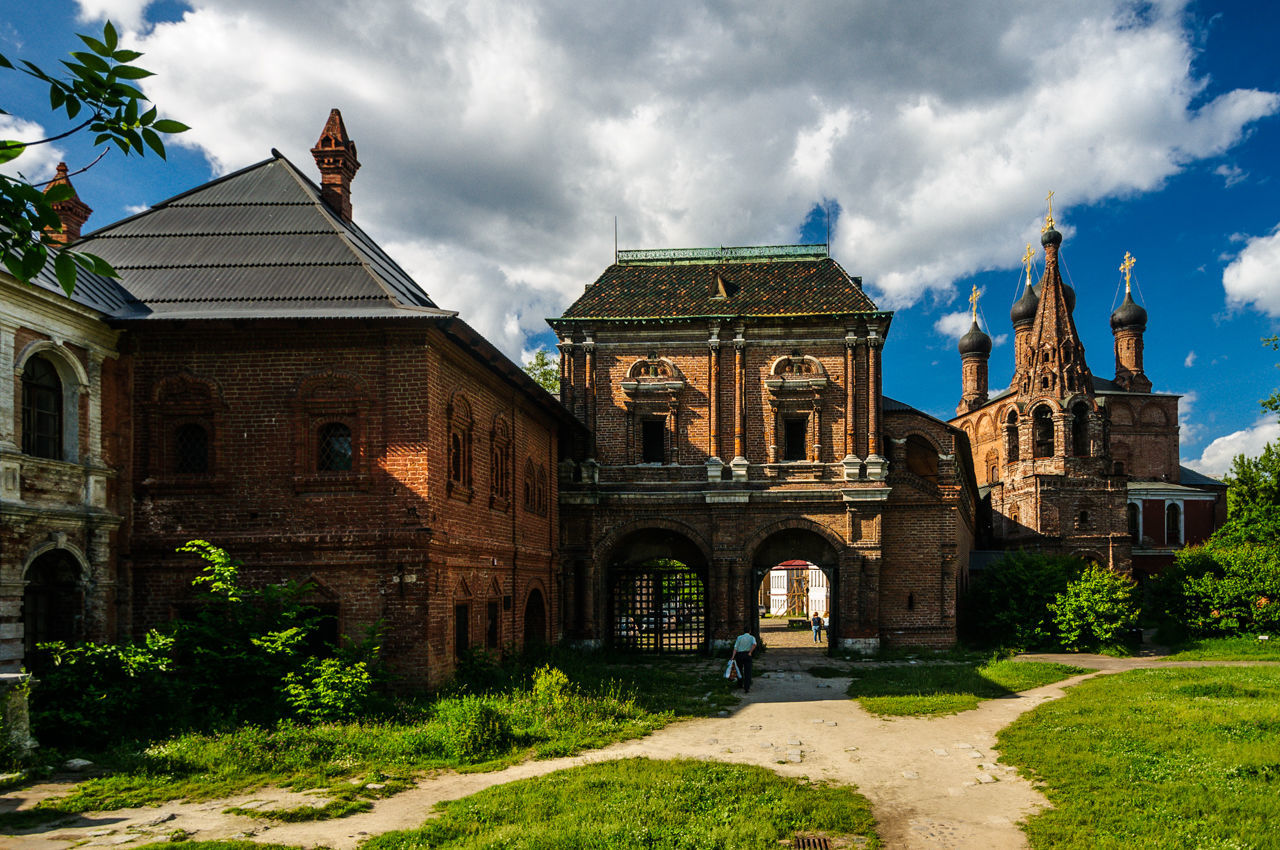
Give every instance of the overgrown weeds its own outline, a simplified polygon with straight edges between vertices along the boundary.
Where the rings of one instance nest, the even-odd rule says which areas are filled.
[[[472,770],[496,769],[527,757],[557,757],[648,734],[678,717],[706,715],[725,699],[714,675],[675,660],[658,665],[619,664],[568,653],[549,652],[537,667],[512,661],[491,664],[485,691],[464,679],[447,693],[400,702],[390,718],[307,724],[286,720],[273,725],[248,725],[225,731],[185,733],[139,747],[122,746],[94,757],[110,774],[82,782],[68,795],[41,803],[35,810],[50,819],[70,813],[157,804],[172,799],[212,799],[272,784],[296,790],[323,789],[332,800],[367,800],[408,786],[422,771],[445,768]],[[324,804],[313,807],[318,817],[346,814]],[[0,815],[0,828],[15,826],[10,815]],[[37,815],[23,813],[24,825]]]

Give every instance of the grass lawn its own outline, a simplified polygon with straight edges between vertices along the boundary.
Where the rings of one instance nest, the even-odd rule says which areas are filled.
[[[1203,660],[1280,661],[1280,634],[1270,636],[1270,640],[1262,641],[1254,636],[1246,636],[1223,638],[1211,638],[1191,642],[1175,648],[1175,652],[1167,660]]]
[[[1042,785],[1054,808],[1032,817],[1025,829],[1034,848],[1247,848],[1280,847],[1276,824],[1280,803],[1280,668],[1211,667],[1203,668],[1140,670],[1094,678],[1072,689],[1065,698],[1038,707],[998,734],[1002,760],[1017,765]]]
[[[1021,662],[1006,659],[979,664],[930,665],[926,664],[853,670],[855,677],[846,692],[865,709],[875,714],[893,716],[953,714],[977,707],[984,700],[996,698],[1048,684],[1089,671],[1078,667],[1046,662]]]
[[[732,700],[715,673],[704,673],[698,663],[674,660],[653,664],[557,658],[570,675],[539,690],[524,681],[483,694],[471,694],[403,706],[395,719],[307,726],[284,722],[272,728],[244,727],[217,734],[189,733],[141,747],[126,747],[91,757],[110,774],[79,783],[65,796],[41,802],[33,810],[0,814],[0,830],[26,828],[67,814],[156,804],[175,799],[213,799],[272,784],[293,789],[328,789],[329,795],[314,806],[260,813],[283,820],[318,820],[369,809],[368,800],[402,791],[422,772],[434,769],[493,770],[527,758],[557,757],[648,734],[679,717],[704,716]]]
[[[420,848],[554,848],[566,850],[632,850],[637,847],[706,850],[759,848],[773,850],[796,834],[868,838],[867,847],[879,847],[868,802],[850,787],[811,784],[784,778],[762,768],[692,760],[662,761],[634,759],[580,767],[492,788],[461,800],[440,804],[440,818],[429,820],[419,829],[382,834],[361,845],[363,850],[416,850]]]

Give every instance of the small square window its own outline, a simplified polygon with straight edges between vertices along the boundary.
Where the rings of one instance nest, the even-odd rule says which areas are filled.
[[[665,418],[641,420],[641,434],[642,450],[641,463],[665,463]]]

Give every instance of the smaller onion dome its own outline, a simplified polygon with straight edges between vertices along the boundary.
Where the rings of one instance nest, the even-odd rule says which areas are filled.
[[[1047,246],[1051,244],[1056,246],[1060,245],[1063,239],[1062,234],[1053,227],[1051,226],[1042,233],[1041,240],[1042,246]]]
[[[1063,281],[1062,285],[1063,295],[1068,312],[1073,313],[1076,303],[1076,294],[1075,289]]]
[[[1033,322],[1038,308],[1039,300],[1033,286],[1026,287],[1022,296],[1013,306],[1010,313],[1011,322],[1015,328]]]
[[[992,342],[989,336],[981,330],[976,319],[967,333],[960,338],[958,345],[959,352],[962,356],[976,353],[989,356],[992,346]]]
[[[1127,292],[1125,298],[1121,305],[1111,314],[1110,323],[1113,330],[1133,328],[1140,330],[1145,330],[1148,316],[1147,311],[1132,299],[1131,293]]]

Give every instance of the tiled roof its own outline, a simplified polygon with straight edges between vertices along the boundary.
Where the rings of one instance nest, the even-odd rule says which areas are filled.
[[[445,315],[395,262],[358,227],[335,214],[321,199],[319,188],[275,151],[272,158],[162,202],[149,210],[91,234],[74,247],[102,256],[116,268],[129,295],[125,311],[108,311],[119,318],[371,317],[399,313]]]
[[[853,278],[829,256],[814,260],[780,260],[710,263],[614,263],[563,313],[562,319],[665,319],[681,317],[723,316],[825,315],[876,312],[877,308],[860,287],[860,279]]]
[[[1203,474],[1186,466],[1180,466],[1180,473],[1179,477],[1182,484],[1193,487],[1226,487],[1225,482]]]

